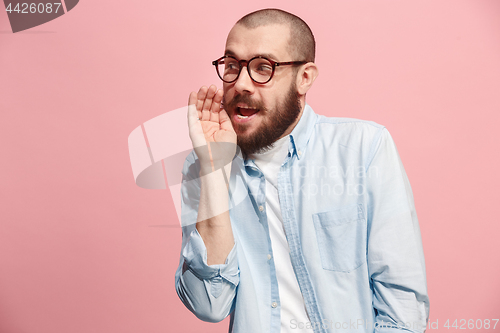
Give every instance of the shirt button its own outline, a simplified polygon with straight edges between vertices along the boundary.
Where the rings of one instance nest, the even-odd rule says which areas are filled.
[[[259,205],[259,209],[262,213],[264,211],[264,207],[261,205],[260,207]]]
[[[274,302],[271,304],[272,308],[276,308],[278,306],[277,302]]]
[[[302,153],[302,152],[300,150],[297,152],[300,157]]]
[[[269,260],[272,258],[271,254],[268,254],[267,257],[268,261]]]

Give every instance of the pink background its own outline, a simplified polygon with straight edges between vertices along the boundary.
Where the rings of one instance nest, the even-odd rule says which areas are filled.
[[[432,322],[438,320],[441,332],[446,319],[500,319],[500,225],[498,216],[500,117],[500,0],[366,0],[308,1],[295,4],[289,1],[250,1],[240,4],[233,1],[153,1],[141,2],[83,0],[67,15],[25,32],[12,34],[5,11],[0,10],[0,175],[0,333],[227,332],[228,319],[219,324],[202,323],[183,306],[174,289],[174,275],[179,259],[181,235],[169,190],[144,190],[134,184],[126,139],[132,130],[151,118],[186,105],[189,92],[205,84],[221,84],[210,62],[222,55],[227,32],[238,18],[252,10],[273,6],[296,13],[309,23],[317,39],[317,63],[321,72],[307,99],[318,114],[369,119],[385,125],[395,139],[414,192],[426,258]]]

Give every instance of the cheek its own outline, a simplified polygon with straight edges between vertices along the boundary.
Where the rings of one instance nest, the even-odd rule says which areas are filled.
[[[266,105],[269,110],[276,111],[277,108],[281,105],[284,98],[285,93],[283,92],[282,94],[280,91],[280,93],[270,96],[266,99]]]
[[[274,109],[276,105],[276,101],[279,100],[279,94],[275,93],[271,90],[263,90],[265,91],[260,91],[258,95],[254,97],[261,103],[261,104],[266,110],[270,111],[274,110]]]
[[[223,84],[223,88],[222,86],[223,91],[223,95],[224,99],[226,102],[229,101],[233,98],[234,94],[234,89],[228,84]]]
[[[289,86],[281,85],[276,85],[276,83],[273,87],[272,91],[267,91],[267,94],[262,94],[262,99],[261,99],[265,106],[268,110],[274,110],[286,100],[289,90]]]

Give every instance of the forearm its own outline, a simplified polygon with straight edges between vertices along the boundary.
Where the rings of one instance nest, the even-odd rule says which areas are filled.
[[[207,265],[223,264],[234,245],[234,241],[229,214],[229,198],[227,182],[231,171],[231,166],[229,163],[225,168],[216,170],[212,172],[204,172],[202,169],[202,175],[200,179],[200,199],[196,227],[205,244],[207,251]]]
[[[216,217],[222,214],[216,210],[221,209],[227,213],[227,189],[223,192],[218,184],[226,184],[221,170],[208,178],[200,177],[199,164],[195,164],[195,158],[192,153],[187,159],[187,163],[183,170],[183,178],[181,191],[182,197],[181,205],[183,213],[181,217],[182,223],[182,246],[180,262],[176,274],[176,290],[179,297],[188,309],[194,313],[197,317],[205,321],[216,322],[223,320],[230,312],[236,294],[237,286],[239,282],[239,274],[236,246],[235,244],[220,264],[207,264],[207,250],[205,243],[195,225],[200,224],[203,230],[203,222],[196,223],[198,217],[208,219],[212,216]],[[200,196],[202,192],[209,195],[216,194],[219,198],[226,193],[225,199],[226,205],[210,206],[210,200],[204,199],[200,206]],[[214,183],[207,182],[207,179],[220,180]],[[216,223],[221,219],[215,218]],[[204,186],[202,191],[202,179]],[[214,191],[222,191],[220,194]],[[192,167],[198,165],[198,168]]]

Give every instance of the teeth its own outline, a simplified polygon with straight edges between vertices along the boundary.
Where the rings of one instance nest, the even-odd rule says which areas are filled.
[[[247,117],[249,116],[245,116],[238,114],[237,114],[237,117],[241,119],[249,118]]]

